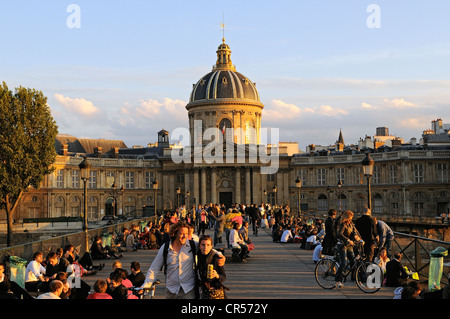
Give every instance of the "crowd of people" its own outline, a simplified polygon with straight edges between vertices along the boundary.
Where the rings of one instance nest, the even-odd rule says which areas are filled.
[[[280,207],[262,204],[244,205],[238,204],[226,209],[224,205],[210,204],[187,208],[183,205],[158,217],[154,222],[123,228],[120,234],[108,234],[106,242],[104,236],[95,236],[89,252],[79,258],[72,244],[45,255],[41,252],[35,252],[32,260],[26,267],[25,288],[21,287],[4,274],[5,264],[0,264],[0,295],[22,299],[33,298],[30,293],[38,292],[38,299],[131,299],[138,298],[131,289],[138,287],[145,288],[151,286],[163,268],[166,279],[166,298],[193,298],[216,299],[225,298],[228,289],[224,284],[226,278],[224,249],[232,250],[232,262],[246,262],[254,245],[249,234],[251,228],[253,236],[258,236],[259,228],[265,228],[271,232],[273,242],[299,245],[300,249],[313,250],[313,261],[317,262],[324,254],[334,256],[341,261],[336,278],[336,287],[343,287],[341,275],[346,263],[354,263],[356,242],[362,243],[365,258],[378,264],[384,273],[384,285],[399,288],[395,290],[396,298],[420,298],[422,289],[418,282],[410,279],[401,263],[402,254],[391,251],[394,233],[386,223],[373,217],[369,208],[358,218],[354,219],[353,213],[347,210],[339,214],[331,208],[326,219],[302,217],[292,214],[288,205]],[[158,249],[157,255],[145,275],[138,261],[133,261],[127,270],[123,268],[120,259],[123,253],[140,249]],[[92,289],[81,277],[95,274],[106,266],[104,260],[113,260],[113,270],[107,278],[96,280]],[[204,234],[208,228],[213,232],[212,236]],[[95,267],[94,261],[104,261]],[[184,276],[179,277],[180,268]],[[75,278],[79,281],[74,286]]]

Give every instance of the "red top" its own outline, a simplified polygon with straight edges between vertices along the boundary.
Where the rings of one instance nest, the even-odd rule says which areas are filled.
[[[88,295],[87,299],[113,299],[109,294],[105,293],[99,293],[95,292],[97,293],[92,293]]]

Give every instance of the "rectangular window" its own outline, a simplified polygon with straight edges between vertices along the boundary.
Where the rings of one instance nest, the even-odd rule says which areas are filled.
[[[302,187],[305,186],[307,186],[307,170],[305,169],[301,169],[297,170],[297,175],[300,179],[302,183]]]
[[[89,206],[88,209],[88,219],[93,220],[97,220],[99,218],[98,214],[98,210],[96,206]]]
[[[276,177],[275,178],[276,174],[267,174],[267,181],[275,181]]]
[[[184,183],[184,176],[185,178],[184,172],[177,172],[176,175],[176,182],[179,183]]]
[[[63,188],[64,186],[64,170],[57,170],[56,187],[59,188]]]
[[[376,184],[380,184],[381,182],[381,171],[380,166],[374,166],[373,169],[373,183]]]
[[[154,180],[154,173],[152,172],[145,172],[145,188],[150,189],[154,188],[153,187],[153,184],[152,184]]]
[[[447,183],[448,181],[448,177],[447,164],[445,163],[438,163],[437,166],[437,182],[442,183]]]
[[[39,208],[37,207],[29,207],[27,210],[28,218],[39,218]]]
[[[345,184],[345,168],[337,168],[337,179],[336,184],[340,179],[342,183]]]
[[[79,188],[80,186],[80,171],[78,170],[72,170],[72,188]]]
[[[115,181],[115,172],[114,172],[108,171],[110,172],[106,172],[106,185],[108,188],[112,186]]]
[[[423,164],[414,164],[413,168],[414,172],[414,182],[417,183],[423,183],[424,181],[424,175]]]
[[[319,168],[321,169],[317,169],[317,185],[320,186],[326,186],[326,169],[324,168]]]
[[[95,171],[90,171],[89,186],[90,189],[96,189],[97,187],[97,172]]]
[[[359,166],[360,167],[355,167],[355,183],[358,185],[362,185],[364,182],[363,176],[364,178],[363,172],[363,168]]]
[[[414,213],[419,216],[421,216],[424,212],[425,211],[424,208],[424,203],[422,202],[415,202],[414,205]]]
[[[389,173],[390,181],[391,184],[396,184],[397,182],[397,169],[396,165],[390,165]]]
[[[126,188],[129,189],[133,189],[134,187],[134,172],[126,172],[125,175],[125,180]]]

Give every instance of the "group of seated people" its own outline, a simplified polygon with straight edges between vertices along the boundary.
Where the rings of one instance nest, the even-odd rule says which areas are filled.
[[[287,217],[275,220],[272,227],[272,236],[273,242],[286,243],[293,243],[300,244],[301,249],[313,250],[316,246],[320,244],[325,234],[322,220],[318,219],[314,221],[308,220],[302,221],[300,218]]]
[[[67,245],[64,249],[58,248],[55,252],[51,251],[44,257],[44,252],[38,251],[33,254],[33,260],[28,263],[25,270],[24,287],[22,287],[5,274],[6,263],[0,263],[0,299],[116,299],[138,298],[132,295],[130,287],[139,287],[145,282],[145,275],[141,272],[139,262],[135,261],[130,264],[130,273],[123,268],[119,260],[115,260],[113,264],[113,271],[107,279],[103,280],[97,280],[94,285],[94,293],[91,292],[91,287],[81,277],[96,274],[98,270],[88,270],[81,265],[73,245]]]
[[[65,247],[50,252],[44,257],[44,253],[40,251],[34,253],[31,261],[27,265],[25,270],[24,287],[22,287],[14,281],[9,280],[8,276],[2,273],[1,279],[2,287],[0,295],[13,299],[32,299],[34,295],[38,295],[37,299],[82,299],[86,298],[91,288],[86,282],[81,279],[82,276],[87,276],[96,274],[98,270],[92,269],[87,269],[80,264],[74,246],[69,244]],[[5,269],[5,263],[0,268]]]
[[[112,265],[113,270],[107,278],[103,279],[98,279],[94,284],[93,289],[94,291],[87,296],[87,299],[138,299],[138,297],[133,294],[132,288],[142,286],[145,280],[145,274],[141,271],[139,262],[133,261],[130,266],[130,273],[122,267],[121,261],[116,260]]]

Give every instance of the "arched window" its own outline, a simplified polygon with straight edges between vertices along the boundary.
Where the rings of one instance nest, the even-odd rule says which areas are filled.
[[[246,144],[256,144],[256,140],[255,138],[256,134],[254,122],[252,121],[247,121],[245,124],[246,142]]]
[[[234,134],[232,129],[231,131],[232,125],[232,124],[230,120],[226,118],[223,118],[219,123],[219,127],[218,127],[221,132],[226,140],[234,141],[233,140],[233,136]]]

